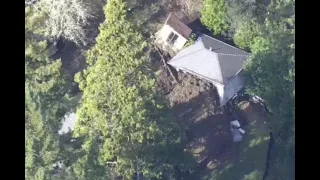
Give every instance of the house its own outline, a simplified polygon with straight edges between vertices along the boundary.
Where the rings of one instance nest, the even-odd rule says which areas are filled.
[[[218,94],[220,99],[220,106],[225,105],[237,92],[243,88],[244,83],[244,79],[242,71],[243,64],[247,59],[249,54],[244,51],[204,34],[201,34],[193,45],[189,46],[181,51],[167,63],[172,66],[179,71],[186,72],[206,80],[210,81],[217,89]]]
[[[192,30],[180,20],[177,16],[172,13],[170,13],[164,25],[160,31],[159,37],[160,37],[163,44],[170,47],[172,50],[176,51],[182,49],[190,36],[192,32]]]

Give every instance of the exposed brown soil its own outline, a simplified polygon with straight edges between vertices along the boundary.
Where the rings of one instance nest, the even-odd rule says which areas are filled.
[[[205,104],[210,105],[211,103],[212,107],[210,108],[214,109],[213,104],[215,104],[217,100],[215,92],[215,87],[210,83],[206,81],[200,79],[192,75],[183,73],[178,73],[172,68],[174,74],[177,74],[178,83],[174,81],[174,79],[167,69],[163,66],[161,66],[158,72],[157,82],[158,86],[158,91],[164,94],[169,101],[172,107],[176,105],[189,102],[193,99],[201,95],[207,97],[203,100],[207,100]]]
[[[165,95],[166,98],[170,103],[173,113],[178,120],[185,124],[188,128],[187,132],[188,142],[185,147],[185,151],[190,152],[197,163],[197,165],[191,178],[196,178],[204,171],[208,169],[218,168],[231,160],[232,141],[229,123],[231,119],[229,115],[220,111],[216,104],[218,99],[215,87],[211,84],[192,75],[183,73],[177,73],[178,83],[174,81],[167,69],[163,65],[157,73],[158,91]]]
[[[188,141],[185,147],[185,151],[190,152],[197,164],[191,173],[184,177],[186,179],[199,179],[204,174],[208,174],[215,170],[222,169],[237,160],[237,154],[239,154],[239,149],[238,145],[232,142],[232,136],[230,130],[230,122],[234,118],[229,114],[217,107],[217,101],[218,99],[215,87],[208,82],[200,79],[189,74],[174,72],[177,76],[178,82],[176,82],[167,69],[163,66],[161,66],[157,73],[158,92],[164,95],[168,101],[177,120],[183,123],[187,128],[187,135]],[[258,119],[267,117],[263,112],[263,108],[249,103],[241,104],[237,112],[243,126],[246,127],[247,124],[246,119]],[[264,130],[258,128],[258,132]],[[262,127],[265,127],[264,122]]]

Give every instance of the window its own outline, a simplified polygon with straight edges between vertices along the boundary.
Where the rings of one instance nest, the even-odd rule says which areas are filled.
[[[178,35],[172,32],[171,32],[168,38],[167,37],[167,42],[170,44],[174,44],[178,37]]]

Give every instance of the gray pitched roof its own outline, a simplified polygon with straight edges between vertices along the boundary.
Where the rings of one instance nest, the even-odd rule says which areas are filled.
[[[197,40],[194,45],[188,47],[182,50],[174,57],[167,63],[180,69],[184,69],[194,74],[204,78],[224,85],[228,83],[242,68],[243,63],[245,62],[249,54],[246,52],[209,36],[202,34]]]

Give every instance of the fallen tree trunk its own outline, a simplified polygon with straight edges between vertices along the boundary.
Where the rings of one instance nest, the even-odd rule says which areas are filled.
[[[158,47],[154,46],[155,48],[158,52],[165,67],[169,72],[171,76],[172,76],[176,83],[177,82],[178,83],[179,82],[177,77],[175,76],[170,67],[170,65],[169,67],[163,55],[159,49]]]

